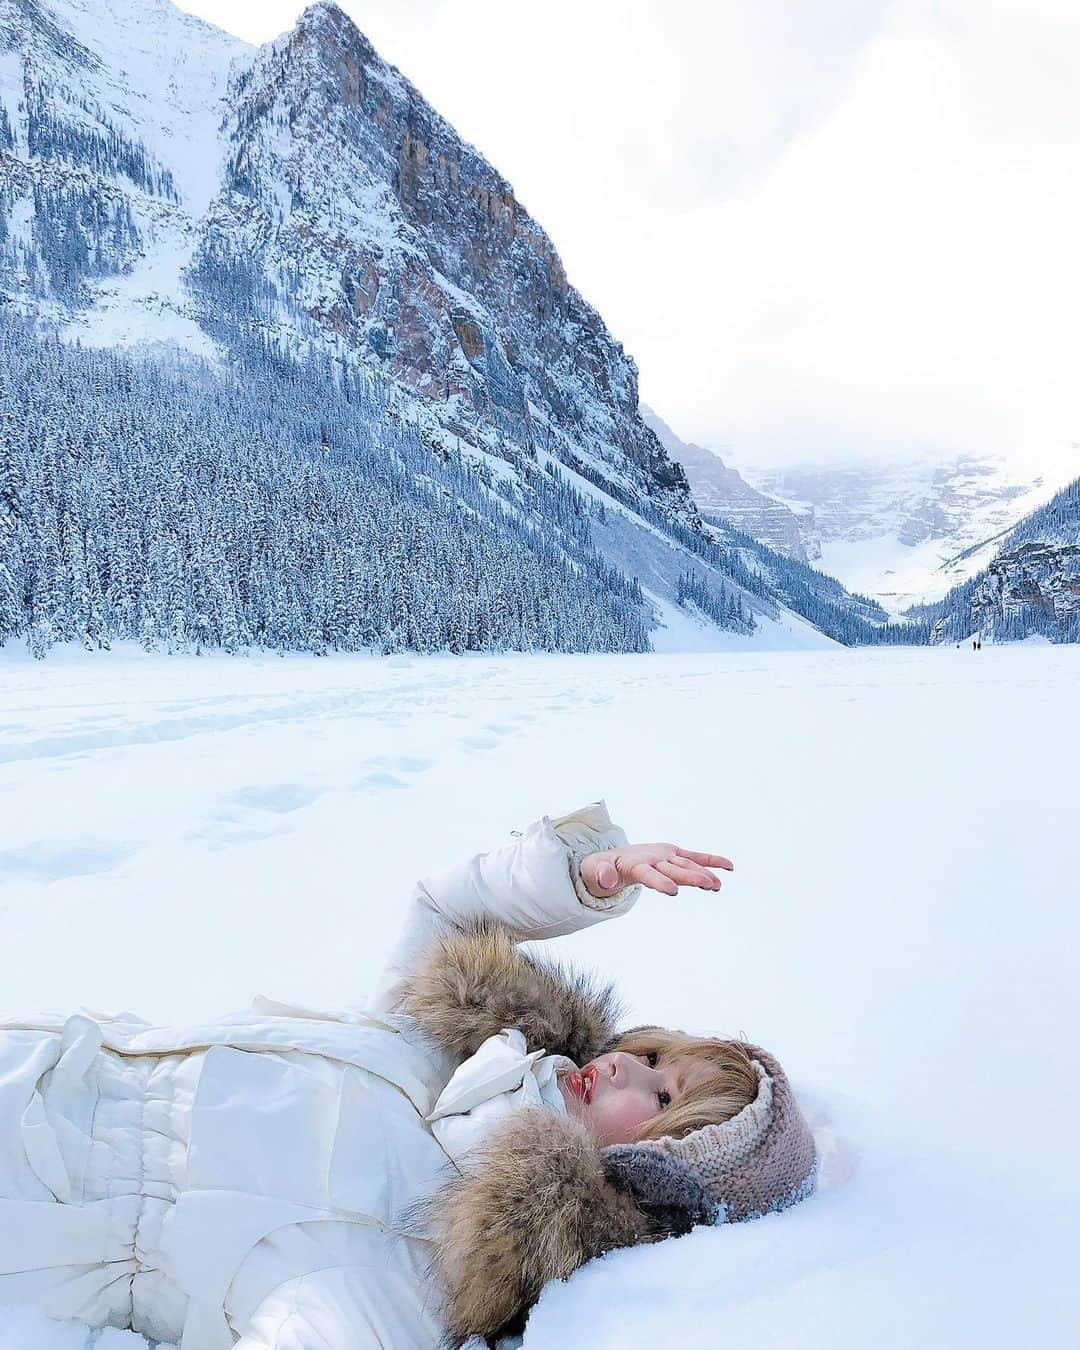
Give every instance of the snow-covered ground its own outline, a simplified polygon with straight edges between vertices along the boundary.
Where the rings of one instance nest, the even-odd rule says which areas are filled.
[[[910,605],[942,598],[950,588],[978,571],[978,563],[966,571],[955,574],[943,570],[956,549],[949,540],[926,539],[915,545],[904,544],[893,533],[866,538],[850,539],[836,538],[823,541],[814,565],[829,575],[839,578],[847,588],[855,593],[872,596],[892,614],[901,614]],[[984,564],[994,552],[990,546]]]
[[[564,953],[619,977],[633,1018],[751,1037],[778,1052],[817,1119],[829,1117],[857,1160],[850,1180],[781,1216],[610,1256],[546,1291],[527,1328],[524,1350],[546,1350],[585,1338],[592,1349],[639,1346],[894,1350],[922,1347],[1074,1347],[1080,1340],[1074,1233],[1080,1200],[1079,947],[1076,852],[1079,649],[1024,644],[1018,647],[526,658],[177,658],[60,652],[39,664],[14,651],[0,653],[0,908],[6,928],[2,1003],[12,1009],[129,1008],[153,1019],[186,1020],[244,1005],[256,993],[322,1006],[360,1002],[373,981],[414,876],[453,857],[492,845],[533,817],[603,795],[632,834],[728,852],[738,869],[720,895],[648,896],[628,918],[561,942]],[[10,1311],[0,1317],[0,1350],[82,1350],[82,1334]],[[111,1332],[97,1350],[139,1350],[139,1338]]]

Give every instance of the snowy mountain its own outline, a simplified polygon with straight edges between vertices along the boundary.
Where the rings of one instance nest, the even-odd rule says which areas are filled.
[[[965,583],[953,589],[941,602],[914,610],[914,616],[931,624],[931,640],[937,642],[960,640],[977,633],[998,640],[1014,640],[1037,634],[1055,641],[1080,642],[1080,479],[1056,495],[1048,504],[1027,516],[1000,542],[987,567]]]
[[[1003,536],[1077,470],[1072,460],[1045,463],[1037,473],[1019,474],[1000,459],[959,458],[951,462],[913,461],[888,465],[800,466],[774,470],[732,468],[714,453],[684,441],[652,410],[643,406],[643,416],[673,460],[684,467],[696,503],[707,518],[719,518],[792,560],[816,563],[801,580],[815,593],[834,576],[842,586],[822,592],[832,604],[846,589],[873,600],[875,605],[854,613],[877,623],[885,617],[874,612],[878,605],[897,615],[913,604],[934,602],[988,564]]]
[[[683,441],[655,411],[643,404],[641,408],[643,420],[655,433],[669,456],[685,470],[695,501],[702,512],[728,520],[746,534],[760,540],[782,554],[807,562],[807,554],[798,519],[791,509],[778,500],[752,488],[737,470],[727,466],[719,455],[702,447]]]
[[[1001,459],[962,457],[949,462],[919,460],[893,464],[811,465],[769,470],[742,469],[754,486],[784,502],[796,515],[809,558],[852,589],[873,596],[895,613],[914,603],[933,601],[986,565],[1002,535],[1077,474],[1080,464],[1075,454],[1021,473]]]
[[[419,396],[444,432],[496,450],[580,452],[600,482],[613,476],[690,515],[684,483],[637,415],[636,371],[597,315],[568,283],[552,243],[515,198],[512,188],[429,107],[412,85],[381,60],[343,12],[328,2],[311,6],[286,36],[256,52],[157,0],[3,0],[5,139],[4,191],[9,285],[16,295],[52,297],[76,312],[70,326],[92,344],[167,339],[209,354],[208,334],[223,345],[256,335],[294,352],[314,343],[382,370]]]
[[[550,595],[564,595],[566,565],[639,613],[618,620],[620,630],[719,626],[790,634],[801,644],[813,631],[772,600],[742,589],[693,504],[684,475],[639,416],[635,365],[566,277],[553,244],[498,173],[444,121],[332,3],[317,3],[279,40],[254,50],[160,0],[0,0],[0,289],[8,309],[90,348],[126,348],[205,359],[218,368],[241,367],[295,384],[299,370],[328,398],[334,435],[349,441],[348,419],[326,382],[354,392],[368,445],[374,422],[386,429],[384,453],[430,487],[431,530],[453,530],[454,490],[444,482],[446,463],[475,483],[476,528],[509,529],[547,572]],[[110,587],[109,575],[35,584],[53,568],[36,507],[24,511],[8,572],[25,599],[22,625],[68,632],[87,608],[73,597]],[[210,612],[208,642],[230,626],[213,596],[186,575],[183,630]],[[63,521],[86,507],[73,479],[59,492],[53,478],[41,485],[62,547]],[[325,603],[309,592],[298,642],[331,640],[319,619]],[[242,559],[206,539],[205,548],[226,558],[242,609],[249,597]],[[66,616],[40,627],[38,613],[60,585]],[[259,415],[231,386],[220,392],[242,422]],[[70,375],[107,403],[109,391],[86,365]],[[131,596],[110,611],[129,615],[117,631],[134,637]],[[143,453],[136,444],[127,463],[98,467],[123,477]],[[137,574],[146,573],[152,540],[141,539]],[[9,339],[33,369],[24,331]],[[45,413],[62,433],[64,412],[56,402]],[[590,643],[567,624],[559,643]],[[7,447],[8,462],[34,453],[24,445]],[[178,551],[192,541],[175,518]],[[125,382],[154,381],[126,366]],[[196,383],[205,390],[217,377],[203,369]],[[451,624],[444,609],[436,629],[445,638]],[[88,420],[113,417],[103,404]],[[687,578],[704,603],[688,600]],[[326,427],[313,443],[327,449]]]
[[[224,148],[219,129],[226,111],[231,69],[251,57],[246,45],[159,0],[0,0],[0,202],[3,284],[8,301],[64,319],[85,343],[108,345],[158,341],[174,342],[211,356],[215,350],[197,324],[181,278],[197,246],[199,222],[220,190]]]
[[[917,616],[909,615],[896,620],[874,599],[848,591],[837,579],[746,534],[721,517],[707,515],[705,519],[714,537],[727,551],[731,570],[738,569],[746,587],[797,613],[825,634],[848,646],[897,643],[907,645],[928,641],[928,628]]]
[[[916,643],[926,639],[924,626],[908,618],[891,624],[888,612],[875,600],[848,591],[842,583],[807,564],[796,518],[786,507],[749,487],[737,471],[726,468],[718,455],[683,441],[654,411],[643,405],[642,414],[670,455],[686,468],[695,498],[712,537],[726,554],[728,569],[747,590],[796,613],[819,630],[847,645],[893,642]],[[688,595],[694,583],[684,580],[680,591]]]

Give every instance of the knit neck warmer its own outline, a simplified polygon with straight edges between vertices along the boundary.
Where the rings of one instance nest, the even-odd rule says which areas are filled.
[[[531,1047],[566,1056],[579,1065],[616,1044],[614,999],[610,988],[597,989],[586,976],[574,975],[518,949],[511,934],[501,926],[483,921],[472,928],[437,938],[426,960],[407,982],[399,1009],[413,1016],[428,1034],[462,1060],[473,1054],[487,1038],[507,1028],[517,1028]],[[725,1124],[706,1126],[679,1140],[668,1138],[639,1145],[664,1151],[695,1169],[712,1198],[722,1204],[730,1222],[784,1208],[811,1193],[816,1175],[814,1142],[783,1069],[771,1054],[757,1046],[745,1045],[759,1076],[756,1099]]]
[[[682,1139],[664,1138],[641,1145],[656,1148],[692,1166],[699,1173],[707,1190],[723,1207],[727,1221],[738,1221],[782,1209],[809,1195],[814,1185],[816,1156],[812,1134],[798,1106],[788,1080],[777,1061],[760,1047],[746,1046],[759,1079],[757,1097],[726,1123],[700,1128]]]

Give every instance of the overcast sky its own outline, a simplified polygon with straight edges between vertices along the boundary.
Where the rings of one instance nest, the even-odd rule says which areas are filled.
[[[1033,464],[1064,455],[1080,437],[1080,172],[1080,0],[518,0],[340,0],[371,41],[513,184],[521,200],[553,237],[572,279],[639,363],[642,395],[683,437],[719,447],[740,463],[931,453],[1002,453]],[[183,0],[183,7],[253,42],[288,29],[305,6],[293,0]]]

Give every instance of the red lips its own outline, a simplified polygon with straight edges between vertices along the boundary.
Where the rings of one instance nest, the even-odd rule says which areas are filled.
[[[586,1105],[590,1102],[598,1074],[594,1066],[590,1065],[579,1071],[575,1071],[567,1076],[566,1080],[575,1096]]]

